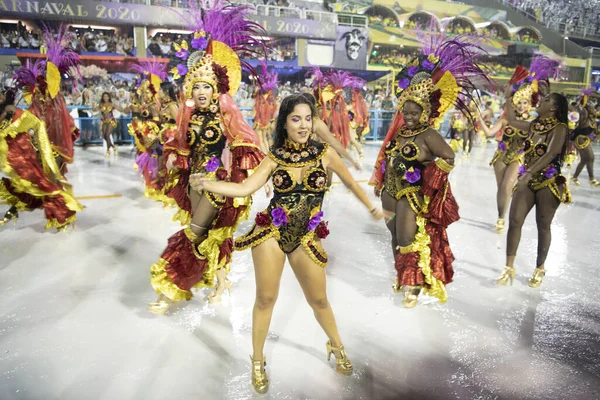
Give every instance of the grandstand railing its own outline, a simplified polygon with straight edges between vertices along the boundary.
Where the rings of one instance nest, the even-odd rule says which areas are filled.
[[[544,26],[549,29],[560,33],[567,37],[570,36],[595,39],[600,40],[600,32],[597,33],[595,26],[591,25],[580,27],[574,27],[564,23],[545,22],[541,21],[534,15],[518,7],[508,0],[495,0],[536,22]]]
[[[280,17],[291,18],[302,19],[302,14],[301,10],[296,9],[287,7],[276,6],[264,5],[256,5],[257,15],[268,16]]]
[[[337,16],[338,24],[342,26],[363,27],[368,27],[368,18],[365,16],[353,14],[338,13]]]
[[[323,11],[305,10],[304,13],[304,19],[312,20],[321,22],[330,23],[338,23],[338,19],[337,14]]]
[[[74,118],[76,126],[80,129],[80,137],[75,143],[80,146],[90,144],[103,144],[100,126],[101,125],[100,116],[94,116],[88,117],[78,116]],[[369,124],[370,132],[364,137],[368,140],[379,141],[384,139],[390,126],[395,111],[383,110],[369,110],[370,120]],[[134,138],[128,133],[128,124],[131,123],[131,115],[122,115],[116,118],[117,126],[113,134],[113,140],[118,144],[133,144]],[[445,135],[448,128],[448,116],[441,125],[440,132]],[[83,110],[90,109],[90,107],[76,106],[68,106],[68,110]],[[246,120],[252,127],[253,121],[253,117],[247,115]],[[240,108],[241,111],[252,112],[252,108]]]

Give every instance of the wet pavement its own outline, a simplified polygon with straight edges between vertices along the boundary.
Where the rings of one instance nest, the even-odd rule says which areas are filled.
[[[505,236],[493,232],[496,215],[494,174],[488,164],[494,148],[475,147],[470,158],[459,156],[451,180],[462,219],[449,228],[450,242],[456,257],[454,283],[448,286],[449,301],[444,305],[422,296],[416,309],[403,309],[401,295],[394,295],[391,286],[395,277],[388,233],[382,222],[371,221],[369,214],[343,186],[336,183],[323,208],[332,233],[323,244],[329,254],[328,293],[347,352],[356,370],[352,377],[336,375],[333,361],[326,362],[326,337],[315,320],[290,267],[286,267],[266,349],[271,386],[267,395],[257,395],[250,384],[251,312],[254,296],[254,280],[250,251],[235,253],[231,275],[233,294],[224,296],[222,304],[208,305],[204,299],[210,291],[202,290],[168,316],[157,316],[146,312],[146,303],[156,298],[149,283],[149,267],[159,258],[169,236],[180,228],[169,219],[174,213],[143,197],[143,183],[133,168],[133,155],[123,147],[118,158],[104,159],[102,148],[77,149],[76,162],[68,176],[85,207],[74,230],[66,234],[42,232],[45,223],[41,212],[23,213],[16,226],[3,227],[0,233],[0,399],[88,400],[219,399],[594,399],[600,398],[600,234],[600,188],[591,188],[583,178],[581,187],[572,187],[574,203],[560,206],[552,227],[553,240],[546,266],[548,271],[540,289],[528,288],[527,281],[534,269],[537,237],[533,212],[526,221],[516,262],[517,274],[513,287],[498,286],[493,282],[504,266]],[[367,145],[364,172],[351,172],[358,180],[367,180],[378,146]],[[252,216],[266,206],[268,200],[261,191],[255,198]],[[248,221],[240,227],[239,234],[249,227]],[[362,184],[372,197],[371,188]]]

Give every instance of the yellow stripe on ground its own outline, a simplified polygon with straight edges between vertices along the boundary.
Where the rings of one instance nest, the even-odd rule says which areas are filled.
[[[103,199],[120,198],[124,196],[120,194],[110,194],[108,195],[103,195],[87,196],[83,196],[75,197],[76,200],[88,200]],[[3,201],[4,202],[0,202],[0,204],[4,205],[8,204],[7,202]]]

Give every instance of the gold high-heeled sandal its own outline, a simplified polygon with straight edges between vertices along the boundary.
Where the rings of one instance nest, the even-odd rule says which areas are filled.
[[[110,158],[110,149],[108,149],[105,154],[105,158],[108,158],[106,159]]]
[[[353,371],[353,367],[345,352],[343,344],[338,347],[334,347],[331,345],[331,341],[328,341],[326,345],[327,349],[327,361],[330,361],[331,355],[333,354],[336,361],[336,371],[341,374],[346,375],[351,375]],[[340,355],[340,359],[336,357],[334,351],[338,351]]]
[[[252,384],[256,392],[263,394],[267,392],[269,387],[269,381],[267,373],[265,369],[266,363],[266,359],[265,355],[261,360],[254,360],[251,355],[250,357],[252,364],[252,374],[251,376]]]
[[[113,148],[113,151],[115,156],[118,156],[118,149],[115,145]]]
[[[4,226],[6,225],[12,220],[15,226],[18,218],[18,212],[12,213],[11,211],[7,211],[2,219],[1,221],[0,219],[0,226]]]
[[[600,182],[599,181],[595,179],[592,179],[588,182],[593,186],[598,187],[600,186]]]
[[[509,281],[511,286],[513,285],[514,278],[515,274],[515,267],[506,266],[505,267],[501,274],[499,278],[495,279],[497,284],[506,286]]]
[[[529,286],[533,288],[538,288],[542,285],[541,284],[546,272],[544,268],[536,268],[534,271],[533,275],[530,279],[529,282]]]
[[[581,184],[578,178],[572,177],[571,180],[575,185],[580,186],[581,186]]]
[[[498,233],[503,233],[505,228],[505,219],[503,218],[498,218],[497,222],[495,226],[495,231]]]
[[[148,304],[147,309],[154,314],[163,315],[168,311],[171,304],[172,304],[172,300],[162,294],[160,294],[155,302]]]
[[[405,297],[403,301],[403,306],[406,308],[413,308],[417,305],[418,301],[418,294],[419,296],[421,290],[421,286],[416,285],[418,286],[407,286],[406,288]]]
[[[394,285],[393,283],[392,288],[395,294],[398,294],[403,292],[403,286],[401,285],[400,284],[398,279],[396,279]]]
[[[222,285],[218,285],[213,292],[208,295],[207,298],[208,302],[214,304],[220,303],[223,294],[226,289],[231,297],[232,285],[231,283],[227,278]],[[223,289],[220,288],[223,287]]]

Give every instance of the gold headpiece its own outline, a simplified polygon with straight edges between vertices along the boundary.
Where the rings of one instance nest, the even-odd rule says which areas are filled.
[[[419,83],[410,85],[404,90],[403,90],[398,98],[398,108],[401,109],[407,101],[411,101],[419,105],[423,110],[419,121],[424,124],[428,122],[432,109],[430,100],[430,96],[434,89],[434,85],[431,78],[427,78]]]
[[[185,97],[189,99],[192,97],[192,90],[195,84],[199,82],[209,83],[212,86],[215,96],[218,95],[217,82],[217,78],[212,65],[214,60],[212,54],[204,54],[194,66],[190,68],[185,76],[183,86]]]
[[[533,95],[538,92],[538,87],[537,80],[534,80],[532,83],[523,85],[514,93],[512,100],[515,107],[522,100],[526,100],[531,106]]]

